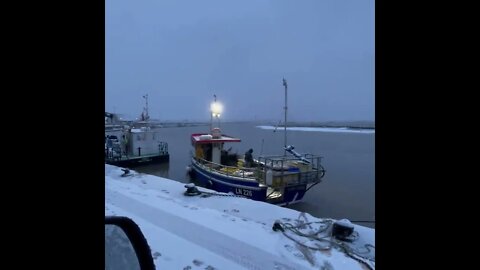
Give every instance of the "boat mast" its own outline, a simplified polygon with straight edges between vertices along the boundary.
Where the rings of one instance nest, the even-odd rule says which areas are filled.
[[[144,107],[145,113],[144,119],[146,122],[149,118],[148,107],[148,94],[144,95],[143,98],[145,98],[146,104],[145,109]]]
[[[284,148],[288,147],[287,146],[287,82],[284,77],[283,80],[283,85],[285,88],[285,104],[284,108],[285,112],[284,127]],[[286,150],[284,150],[284,156],[286,156]]]
[[[211,108],[211,114],[210,112],[211,117],[210,130],[211,133],[213,129],[213,117],[214,115],[213,108]],[[214,103],[216,103],[216,96],[215,94],[213,95],[214,99]]]

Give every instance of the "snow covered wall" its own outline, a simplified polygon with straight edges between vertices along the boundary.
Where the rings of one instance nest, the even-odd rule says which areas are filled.
[[[314,231],[322,224],[318,222],[333,221],[313,217],[311,215],[265,203],[237,197],[214,196],[206,197],[195,196],[191,197],[183,195],[185,189],[184,184],[172,180],[134,172],[131,176],[121,177],[123,173],[120,168],[105,164],[105,215],[116,215],[130,217],[139,225],[151,247],[157,269],[205,269],[209,270],[220,269],[373,269],[375,265],[375,230],[355,225],[355,231],[358,235],[355,249],[357,254],[365,254],[363,262],[349,256],[339,248],[333,248],[326,250],[317,250],[305,248],[305,246],[321,247],[311,239],[291,234],[290,238],[280,231],[273,231],[272,226],[277,220],[289,224],[317,222],[305,226],[305,232]],[[211,191],[200,187],[204,191]]]

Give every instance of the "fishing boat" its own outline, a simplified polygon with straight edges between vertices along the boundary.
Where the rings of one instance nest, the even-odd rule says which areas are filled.
[[[127,124],[118,120],[115,114],[105,113],[105,163],[123,167],[128,166],[141,165],[149,163],[165,162],[169,161],[168,143],[161,141],[159,129],[149,123],[148,106],[148,95],[143,96],[146,102],[146,105],[141,115],[141,120]]]
[[[266,155],[260,156],[252,162],[244,156],[229,153],[229,151],[224,149],[225,144],[238,143],[242,139],[231,136],[222,133],[218,127],[213,128],[213,119],[220,117],[222,107],[215,98],[211,106],[211,118],[210,133],[196,133],[191,135],[191,143],[194,149],[192,153],[191,164],[189,171],[191,177],[199,182],[204,186],[219,192],[231,193],[251,199],[279,205],[287,205],[300,202],[308,190],[321,182],[325,174],[325,170],[321,164],[322,156],[307,153],[303,154],[297,153],[293,145],[287,145],[285,132],[284,155]],[[287,101],[285,97],[285,124],[286,120]],[[285,93],[287,92],[287,83],[284,79]]]

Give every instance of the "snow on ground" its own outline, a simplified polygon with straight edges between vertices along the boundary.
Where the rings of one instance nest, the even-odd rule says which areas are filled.
[[[374,129],[352,129],[344,127],[335,128],[333,127],[287,127],[287,130],[292,131],[299,131],[320,132],[326,132],[347,133],[357,133],[372,134],[376,133]],[[256,126],[259,128],[263,129],[272,130],[283,131],[284,129],[283,127],[265,126]]]
[[[157,269],[309,269],[367,269],[363,265],[335,249],[328,251],[305,251],[281,233],[272,230],[272,226],[275,221],[292,222],[299,219],[310,221],[319,221],[319,219],[297,211],[247,199],[235,197],[212,196],[207,198],[183,196],[184,184],[160,177],[133,172],[133,176],[121,177],[121,168],[105,164],[105,215],[117,215],[130,217],[139,225],[151,247]],[[373,229],[355,225],[355,229],[363,240],[374,245],[375,237]],[[210,190],[199,188],[205,191]]]

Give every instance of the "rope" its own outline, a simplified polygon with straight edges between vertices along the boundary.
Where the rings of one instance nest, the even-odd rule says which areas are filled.
[[[333,223],[333,220],[326,220],[324,221],[302,223],[296,226],[290,223],[283,223],[278,221],[274,223],[273,230],[275,231],[280,230],[282,234],[299,245],[309,249],[321,251],[330,250],[334,246],[339,247],[346,255],[355,260],[363,264],[372,270],[374,269],[370,264],[365,261],[366,260],[374,262],[376,260],[359,255],[361,254],[370,253],[372,248],[376,247],[370,244],[365,244],[364,247],[368,252],[361,252],[350,247],[343,242],[338,241],[333,238],[331,229],[325,236],[320,237],[319,234],[326,232],[330,228]],[[301,242],[288,234],[285,230],[288,230],[297,235],[321,242],[325,242],[329,244],[328,246],[320,246],[316,243],[316,247],[314,247],[307,245]],[[325,226],[312,233],[308,234],[301,232],[299,228],[315,223],[320,223],[325,225]],[[353,242],[359,238],[358,232],[354,232],[353,237],[348,240]]]
[[[199,196],[205,198],[212,196],[218,196],[229,197],[233,197],[246,198],[245,196],[232,194],[219,193],[211,192],[199,191],[202,195]]]

